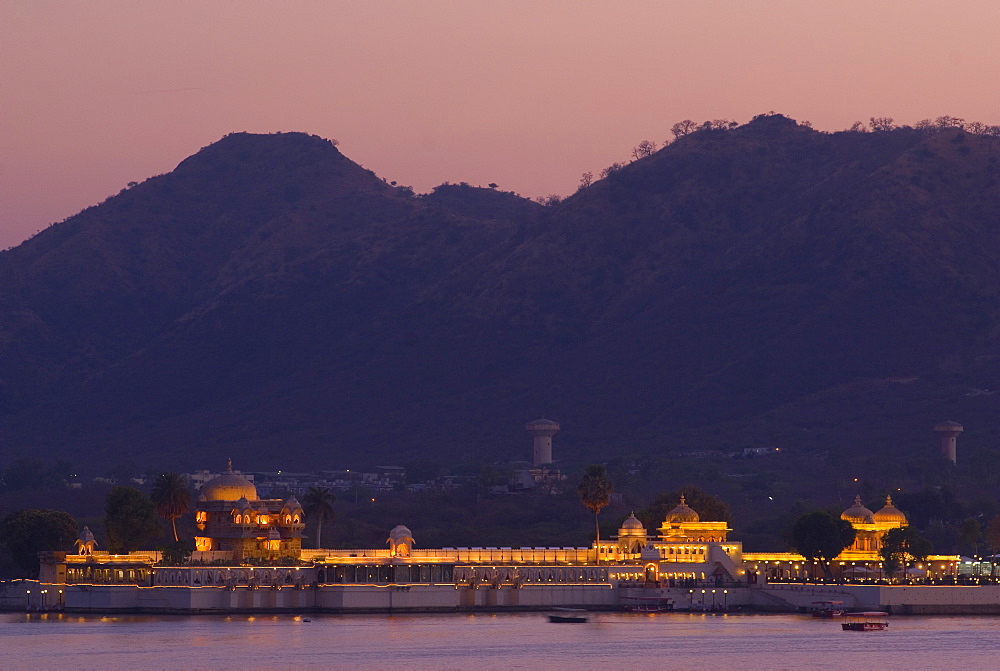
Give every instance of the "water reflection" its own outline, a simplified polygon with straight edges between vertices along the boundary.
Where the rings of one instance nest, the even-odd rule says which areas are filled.
[[[991,667],[1000,653],[1000,637],[995,636],[1000,617],[893,617],[888,631],[865,634],[841,631],[839,622],[794,615],[638,614],[597,613],[584,625],[552,625],[540,614],[480,614],[352,616],[326,614],[193,616],[24,614],[0,614],[0,638],[3,642],[4,668],[78,668],[82,659],[86,667],[198,668],[325,667],[384,668],[388,665],[422,668],[595,668],[712,666],[806,668],[890,667],[917,666],[922,668]]]

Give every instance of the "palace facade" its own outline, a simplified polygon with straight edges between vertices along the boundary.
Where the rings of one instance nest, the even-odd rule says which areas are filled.
[[[389,532],[384,548],[302,550],[304,512],[296,499],[259,499],[254,485],[230,467],[204,485],[194,511],[199,534],[189,566],[165,566],[158,552],[138,552],[118,557],[101,551],[89,529],[83,529],[75,554],[59,552],[41,553],[41,583],[61,586],[56,592],[64,609],[151,610],[194,612],[304,607],[337,610],[394,609],[529,608],[556,605],[615,607],[627,599],[649,599],[678,592],[689,597],[693,608],[696,588],[702,592],[702,607],[709,594],[735,598],[738,590],[766,586],[770,582],[809,578],[813,569],[800,554],[790,553],[744,553],[741,543],[727,539],[731,530],[724,521],[704,521],[683,497],[652,533],[634,514],[625,519],[615,536],[587,547],[569,548],[458,547],[420,548],[411,529],[399,524]],[[881,509],[872,513],[859,499],[840,515],[856,529],[855,543],[830,564],[835,578],[876,581],[880,576],[882,539],[889,530],[907,525],[906,517],[887,500]],[[924,565],[911,568],[922,577],[938,578],[956,575],[959,557],[934,556]]]

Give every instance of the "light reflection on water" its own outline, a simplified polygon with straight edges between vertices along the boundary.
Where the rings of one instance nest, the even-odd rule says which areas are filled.
[[[630,614],[595,613],[587,624],[549,624],[542,613],[373,616],[304,615],[154,616],[143,615],[87,616],[56,614],[0,614],[0,666],[5,669],[71,668],[375,668],[504,669],[735,668],[801,669],[806,668],[995,668],[1000,661],[999,617],[894,617],[887,632],[843,632],[838,622],[794,615]]]

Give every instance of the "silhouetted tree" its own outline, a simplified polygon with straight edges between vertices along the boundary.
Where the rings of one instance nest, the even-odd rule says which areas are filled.
[[[191,496],[187,481],[183,476],[175,473],[165,473],[159,475],[154,479],[150,495],[160,517],[170,522],[173,533],[175,543],[179,541],[175,520],[190,511]]]
[[[990,519],[986,526],[985,539],[987,547],[992,554],[1000,553],[1000,515],[997,515]]]
[[[142,492],[130,487],[115,487],[108,495],[105,506],[105,527],[109,551],[115,554],[125,554],[139,548],[162,532],[158,522],[155,504]]]
[[[972,549],[972,555],[978,554],[978,544],[982,537],[982,529],[980,523],[972,517],[964,519],[959,528],[960,535],[962,542]]]
[[[642,140],[632,151],[632,156],[634,160],[637,160],[651,155],[656,152],[657,146],[655,142],[648,140]]]
[[[833,516],[826,512],[818,511],[800,516],[794,523],[791,532],[791,536],[794,547],[805,559],[814,563],[819,559],[826,575],[830,576],[829,562],[854,542],[856,532],[850,522]]]
[[[964,128],[965,124],[964,119],[946,115],[935,118],[934,125],[939,128]]]
[[[624,164],[617,162],[610,165],[600,172],[600,176],[602,179],[608,177],[624,168]]]
[[[982,135],[986,134],[988,127],[987,125],[983,123],[978,121],[967,123],[964,129],[968,132],[973,134]]]
[[[600,511],[610,503],[610,496],[613,491],[613,486],[607,476],[605,467],[601,465],[589,465],[586,469],[582,480],[577,488],[577,492],[583,505],[594,513],[595,521],[596,538],[599,548],[600,535],[598,517]],[[598,551],[598,562],[601,556]]]
[[[871,117],[869,127],[874,132],[884,132],[891,131],[897,128],[892,117]]]
[[[34,458],[27,457],[17,459],[6,468],[3,475],[4,490],[11,491],[29,489],[64,488],[72,473],[72,466],[67,461],[59,461],[51,466],[45,462]]]
[[[44,509],[25,509],[9,515],[0,522],[0,540],[7,548],[14,562],[31,577],[37,577],[39,567],[38,552],[45,551],[70,550],[77,535],[77,525],[74,519],[66,512]]]
[[[588,171],[583,173],[580,180],[579,189],[581,190],[590,187],[593,182],[594,177],[593,173]]]
[[[697,130],[698,126],[697,122],[688,119],[675,123],[670,129],[675,139],[689,134]]]
[[[738,122],[726,119],[716,119],[714,120],[706,121],[699,126],[699,130],[723,130],[732,129],[738,127]],[[799,122],[802,124],[807,124],[811,127],[810,122]]]
[[[883,560],[883,568],[889,576],[893,577],[900,567],[905,568],[907,561],[924,561],[933,550],[931,543],[925,539],[911,526],[891,529],[883,536],[880,554]]]
[[[322,547],[321,540],[322,526],[324,521],[333,521],[335,517],[335,511],[333,505],[337,499],[330,489],[315,486],[310,488],[303,498],[302,503],[306,517],[315,521],[317,528],[317,536],[316,545],[317,549]]]

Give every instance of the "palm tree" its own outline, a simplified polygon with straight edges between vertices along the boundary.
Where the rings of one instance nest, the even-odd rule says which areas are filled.
[[[613,486],[607,476],[605,467],[601,465],[589,465],[586,469],[582,480],[577,488],[577,492],[584,506],[593,512],[595,516],[595,523],[597,546],[598,551],[597,558],[598,564],[600,559],[600,537],[598,515],[601,509],[609,504]]]
[[[154,479],[150,497],[156,506],[159,516],[164,519],[170,521],[176,543],[179,541],[175,520],[189,511],[191,504],[191,496],[186,479],[181,475],[174,473],[164,473]]]
[[[333,506],[336,498],[330,489],[314,486],[304,495],[302,503],[304,512],[307,518],[316,520],[317,535],[316,548],[322,548],[321,537],[323,521],[332,521],[336,518]]]

